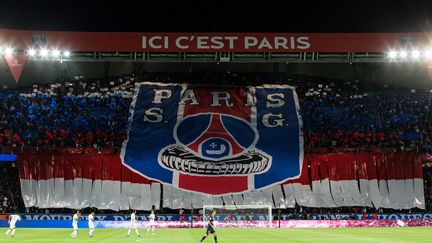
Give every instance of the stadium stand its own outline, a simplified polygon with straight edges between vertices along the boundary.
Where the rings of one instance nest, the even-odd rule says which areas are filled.
[[[369,90],[361,87],[361,83],[354,81],[333,80],[300,76],[288,77],[284,75],[259,73],[253,74],[230,73],[214,74],[194,74],[195,76],[171,73],[163,74],[147,73],[139,81],[134,74],[108,80],[80,80],[73,82],[52,83],[47,85],[34,85],[30,88],[12,89],[4,89],[0,92],[1,110],[0,140],[2,153],[26,151],[40,151],[44,149],[63,149],[72,148],[84,151],[89,148],[110,153],[119,153],[122,143],[126,138],[128,119],[128,110],[136,82],[143,80],[155,80],[161,82],[177,82],[203,80],[209,84],[219,79],[228,84],[236,81],[253,80],[250,84],[256,84],[273,82],[294,85],[299,96],[304,127],[305,153],[312,154],[347,151],[351,152],[374,151],[395,151],[430,152],[432,148],[432,131],[430,107],[432,92],[407,89],[399,89],[385,88]],[[24,208],[20,191],[17,167],[3,167],[0,191],[2,212],[12,211],[12,206],[21,211],[34,212],[44,212],[46,209]],[[344,207],[330,209],[308,208],[298,206],[294,209],[285,209],[293,218],[302,219],[312,218],[312,214],[341,213],[379,213],[374,208]],[[426,194],[426,211],[430,212],[432,189],[429,183],[432,179],[430,169],[423,175]],[[66,209],[50,209],[49,212],[71,212]],[[410,209],[397,212],[414,212]],[[383,212],[394,212],[390,208]]]

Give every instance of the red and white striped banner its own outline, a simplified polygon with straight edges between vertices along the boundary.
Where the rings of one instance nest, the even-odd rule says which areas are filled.
[[[226,195],[222,197],[195,193],[164,185],[162,199],[162,207],[177,208],[199,208],[207,204],[272,204],[276,207],[288,208],[297,205],[309,207],[365,206],[379,208],[407,209],[416,207],[424,210],[425,204],[421,160],[423,156],[415,153],[391,153],[386,155],[378,154],[345,154],[305,155],[302,173],[299,179],[292,180],[280,185],[241,194]],[[107,154],[57,154],[30,153],[17,155],[19,169],[22,195],[26,207],[53,208],[75,208],[96,207],[100,209],[125,210],[129,209],[148,210],[153,206],[158,208],[160,204],[162,185],[145,178],[122,165],[119,156]]]

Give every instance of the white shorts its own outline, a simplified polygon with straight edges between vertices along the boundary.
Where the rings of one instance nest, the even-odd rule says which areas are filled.
[[[78,230],[78,225],[76,224],[72,224],[74,230]]]
[[[14,222],[12,223],[10,223],[9,228],[13,228],[11,229],[16,228],[15,225],[17,223]]]
[[[137,227],[136,223],[131,223],[129,227],[131,229],[136,229]]]
[[[89,228],[93,229],[91,228],[95,228],[95,224],[93,223],[89,223],[88,225],[89,227]]]
[[[150,224],[151,226],[155,224],[155,221],[154,220],[150,220],[149,222],[149,226]]]

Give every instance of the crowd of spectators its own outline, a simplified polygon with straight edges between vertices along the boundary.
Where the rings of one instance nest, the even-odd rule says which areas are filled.
[[[284,83],[296,86],[299,97],[304,128],[305,152],[314,152],[320,148],[333,149],[356,148],[354,149],[388,148],[406,151],[432,151],[432,131],[430,105],[432,93],[424,91],[408,90],[376,90],[368,91],[360,89],[358,81],[337,81],[299,77],[293,77],[285,80],[276,79],[273,83]],[[113,81],[82,80],[44,85],[35,85],[29,89],[17,90],[3,89],[0,93],[0,144],[4,146],[25,147],[74,147],[119,148],[126,137],[130,103],[136,81],[134,75],[126,75]],[[251,84],[270,83],[273,76],[239,76],[232,74],[224,82],[233,82],[237,77],[242,84]],[[184,81],[185,77],[176,78],[169,75],[147,75],[143,80],[155,80],[161,82]]]
[[[296,87],[300,103],[306,153],[311,153],[353,149],[357,151],[378,149],[385,150],[432,152],[432,117],[430,111],[432,92],[410,89],[397,89],[387,88],[368,90],[362,87],[359,81],[346,81],[312,78],[302,76],[292,77],[279,77],[263,74],[242,75],[233,73],[227,73],[218,78],[205,73],[194,77],[186,76],[177,77],[171,74],[147,74],[138,80],[132,74],[109,80],[80,80],[44,85],[34,85],[28,88],[12,89],[5,87],[0,92],[0,145],[2,150],[10,148],[17,150],[28,147],[35,148],[53,147],[58,148],[72,148],[119,149],[126,138],[130,106],[136,81],[149,80],[161,82],[183,82],[189,80],[193,83],[197,80],[210,83],[223,79],[223,83],[258,84],[266,83],[289,84]],[[9,180],[2,175],[0,192],[1,210],[12,210],[10,205],[19,205],[23,202],[11,202],[20,198],[19,189],[5,190],[5,188],[18,188],[19,180]],[[18,178],[15,171],[7,174]],[[426,181],[432,180],[429,172]],[[427,188],[432,196],[432,188]],[[430,197],[426,197],[430,207]],[[7,183],[16,183],[15,187]]]

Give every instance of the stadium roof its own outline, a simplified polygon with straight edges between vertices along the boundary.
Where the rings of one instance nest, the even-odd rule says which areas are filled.
[[[104,31],[185,32],[335,32],[430,32],[432,28],[432,2],[427,0],[413,0],[411,1],[267,1],[262,2],[246,1],[201,1],[196,3],[188,1],[141,1],[141,6],[135,1],[112,1],[102,3],[98,1],[64,1],[51,4],[44,4],[39,1],[3,1],[0,7],[0,28],[51,30]]]

